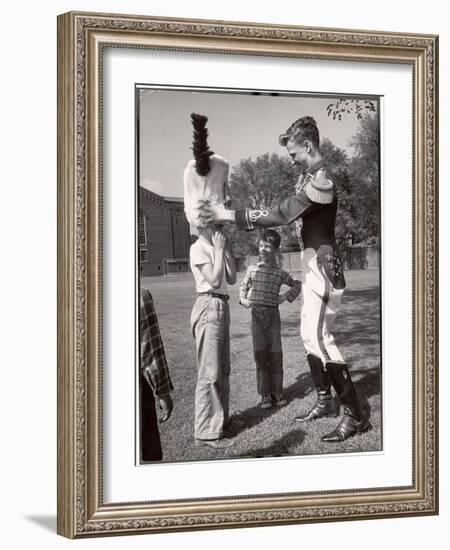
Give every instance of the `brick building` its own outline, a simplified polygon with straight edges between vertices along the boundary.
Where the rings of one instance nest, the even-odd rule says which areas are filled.
[[[189,226],[185,217],[183,198],[163,197],[140,186],[139,191],[139,219],[138,238],[140,273],[144,276],[163,275],[188,271],[189,267],[189,259],[190,237]]]

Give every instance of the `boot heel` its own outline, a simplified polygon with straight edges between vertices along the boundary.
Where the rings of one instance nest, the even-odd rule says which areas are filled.
[[[319,419],[329,417],[335,418],[340,414],[336,411],[336,407],[333,399],[331,398],[323,399],[319,392],[318,398],[315,404],[311,410],[305,414],[301,416],[295,417],[295,421],[300,423],[309,422]]]
[[[363,419],[360,424],[356,429],[356,433],[359,434],[369,431],[371,428],[372,427],[370,421],[367,419]]]

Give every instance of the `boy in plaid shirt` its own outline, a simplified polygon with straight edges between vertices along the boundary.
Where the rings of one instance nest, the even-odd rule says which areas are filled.
[[[141,445],[141,462],[162,461],[162,450],[157,421],[156,403],[161,411],[160,423],[167,421],[171,416],[173,405],[170,393],[173,389],[168,367],[164,348],[160,333],[158,321],[151,293],[146,288],[140,287],[140,313],[139,317],[140,325],[140,423]]]
[[[271,408],[273,403],[279,406],[284,406],[287,402],[283,395],[283,369],[280,314],[278,306],[286,300],[292,303],[297,297],[301,290],[301,283],[277,265],[276,259],[279,254],[281,238],[277,232],[271,229],[267,229],[262,232],[259,243],[259,249],[260,261],[255,265],[249,266],[246,274],[240,286],[240,304],[252,310],[252,337],[257,379],[257,390],[261,398],[260,406],[265,409]],[[292,287],[283,294],[279,294],[280,288],[284,284]]]

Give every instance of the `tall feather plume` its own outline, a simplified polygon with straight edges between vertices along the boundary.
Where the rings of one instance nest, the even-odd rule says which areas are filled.
[[[209,158],[215,153],[210,150],[207,142],[208,132],[206,128],[206,124],[208,120],[206,116],[194,113],[192,112],[191,117],[194,130],[193,133],[193,145],[192,149],[194,154],[196,171],[200,176],[204,176],[208,174],[211,169]]]

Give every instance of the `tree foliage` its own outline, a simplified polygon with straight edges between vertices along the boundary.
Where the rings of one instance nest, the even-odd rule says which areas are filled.
[[[295,193],[295,184],[298,178],[298,168],[293,166],[289,158],[280,156],[275,153],[271,154],[266,153],[253,159],[247,158],[240,161],[238,165],[234,167],[230,176],[230,183],[234,209],[250,208],[255,209],[275,207],[281,200]],[[229,236],[234,243],[236,255],[257,254],[258,233],[238,230],[234,225],[226,229]],[[295,229],[293,225],[277,228],[282,237],[282,249],[298,250],[298,243],[295,233]]]
[[[326,163],[328,178],[332,180],[337,189],[339,204],[336,221],[336,237],[338,244],[343,244],[347,239],[349,235],[355,235],[357,232],[357,206],[354,199],[355,187],[350,177],[350,162],[345,151],[337,147],[329,139],[323,139],[321,146],[321,153]]]
[[[339,99],[334,103],[330,103],[327,107],[327,114],[333,118],[333,120],[342,120],[343,115],[348,114],[355,114],[358,120],[362,120],[366,116],[376,112],[376,102],[369,100],[347,99]]]
[[[367,115],[360,122],[359,129],[349,144],[354,148],[354,153],[350,166],[350,176],[357,187],[359,193],[362,198],[360,208],[360,216],[362,220],[360,224],[360,239],[365,241],[369,240],[378,241],[380,228],[380,175],[379,171],[380,159],[380,141],[378,117],[375,115]]]
[[[378,242],[380,227],[380,176],[379,172],[380,148],[379,122],[376,102],[368,100],[342,99],[327,106],[327,114],[335,120],[341,120],[344,115],[356,115],[359,122],[358,130],[349,142],[349,146],[353,148],[353,153],[345,166],[347,173],[340,181],[340,205],[338,213],[336,230],[338,241],[351,239],[352,243],[371,242]]]
[[[339,203],[336,222],[336,238],[339,245],[346,245],[350,241],[354,244],[370,242],[377,242],[379,234],[379,201],[378,138],[378,124],[375,117],[366,116],[362,119],[358,131],[352,139],[350,144],[353,148],[354,154],[350,159],[346,152],[333,145],[331,141],[324,140],[321,147],[321,152],[327,164],[329,175],[337,187]]]
[[[293,193],[298,176],[298,171],[287,157],[282,157],[276,154],[265,153],[254,160],[250,158],[241,160],[238,165],[234,167],[230,177],[230,181],[233,198],[237,207],[264,208],[271,208],[277,205],[279,201]]]

